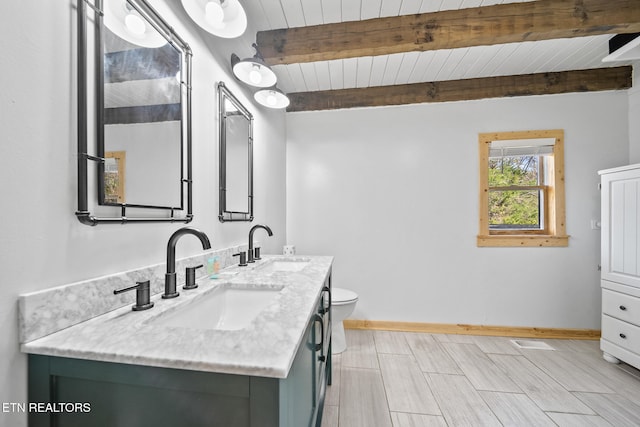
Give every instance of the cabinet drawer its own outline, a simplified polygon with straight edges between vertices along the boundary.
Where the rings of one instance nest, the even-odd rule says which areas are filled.
[[[607,315],[602,315],[602,338],[628,350],[635,353],[640,354],[640,327],[631,324],[611,317]]]
[[[640,325],[640,299],[632,296],[604,289],[602,290],[602,309],[603,313],[615,318],[631,323],[635,325]]]

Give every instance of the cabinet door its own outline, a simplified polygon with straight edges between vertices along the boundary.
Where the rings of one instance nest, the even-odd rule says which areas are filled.
[[[284,418],[280,425],[290,427],[305,427],[314,425],[315,407],[315,380],[314,382],[316,352],[315,347],[314,324],[313,319],[308,325],[302,342],[287,378],[283,383],[280,399],[280,409]]]
[[[633,169],[602,175],[602,237],[601,244],[602,266],[602,278],[608,280],[640,288],[640,169]]]
[[[167,426],[248,427],[252,425],[274,426],[278,408],[268,408],[260,412],[259,424],[251,424],[250,414],[254,406],[259,407],[260,402],[254,403],[251,396],[254,392],[250,377],[194,371],[35,355],[29,354],[29,402],[44,404],[74,403],[74,411],[29,412],[29,427],[148,427]],[[267,392],[277,391],[277,387],[271,387]],[[75,403],[89,405],[78,408]],[[276,380],[267,377],[272,383]]]

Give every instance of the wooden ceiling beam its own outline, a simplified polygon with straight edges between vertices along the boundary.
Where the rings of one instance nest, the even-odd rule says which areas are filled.
[[[623,67],[505,76],[410,84],[324,91],[289,93],[290,102],[287,112],[325,110],[421,103],[474,100],[492,98],[597,91],[629,89],[632,85],[632,66]]]
[[[257,33],[257,48],[269,65],[331,60],[365,56],[373,56],[406,52],[457,48],[605,34],[640,32],[640,2],[636,0],[539,0],[529,2],[504,4],[420,14],[398,16],[286,29],[263,31]]]

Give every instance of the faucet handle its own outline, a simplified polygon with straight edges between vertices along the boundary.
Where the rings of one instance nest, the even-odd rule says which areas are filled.
[[[136,289],[136,304],[132,306],[132,311],[140,311],[149,309],[153,307],[154,303],[150,301],[150,280],[142,281],[136,282],[137,285],[126,288],[118,290],[113,290],[114,294],[118,294],[132,290]]]
[[[239,266],[247,266],[247,253],[243,251],[238,252],[240,253],[233,254],[234,258],[235,256],[239,256]]]
[[[198,287],[198,286],[195,282],[195,270],[204,266],[201,263],[200,265],[192,267],[187,267],[186,270],[186,282],[184,286],[183,287],[184,290],[194,289]]]
[[[255,247],[254,250],[254,260],[261,260],[261,251],[260,247]]]

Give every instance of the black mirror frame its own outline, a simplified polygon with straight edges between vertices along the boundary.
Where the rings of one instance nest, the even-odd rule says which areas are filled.
[[[77,203],[78,208],[75,215],[82,224],[93,226],[104,223],[115,223],[122,224],[130,222],[150,223],[167,222],[189,223],[193,219],[192,206],[192,187],[191,70],[192,51],[187,43],[177,35],[174,31],[145,0],[127,0],[131,6],[148,19],[167,40],[182,53],[183,84],[185,94],[182,102],[183,120],[181,168],[184,168],[184,153],[186,148],[186,177],[182,174],[182,200],[180,208],[120,204],[115,206],[120,208],[120,216],[96,217],[89,212],[88,201],[88,162],[96,162],[98,166],[98,184],[100,182],[105,160],[101,152],[94,155],[89,154],[88,149],[89,131],[88,127],[89,117],[88,91],[89,87],[87,36],[88,7],[94,11],[95,65],[95,102],[94,109],[96,128],[96,141],[104,141],[103,116],[104,87],[102,34],[103,20],[103,0],[78,0],[77,37],[77,70],[78,80],[77,103],[78,114]],[[127,207],[165,210],[169,211],[169,216],[157,217],[127,216]],[[184,216],[175,216],[176,211],[184,210],[184,184],[186,184],[187,210]],[[103,147],[98,147],[98,151],[104,151]]]
[[[250,222],[254,220],[253,211],[253,116],[230,91],[222,81],[217,84],[218,100],[219,136],[219,214],[218,218],[220,222],[237,222],[241,221]],[[248,212],[240,212],[228,211],[226,207],[226,174],[227,170],[226,165],[226,132],[225,119],[226,119],[224,102],[225,97],[229,99],[247,119],[249,123],[248,148]]]

